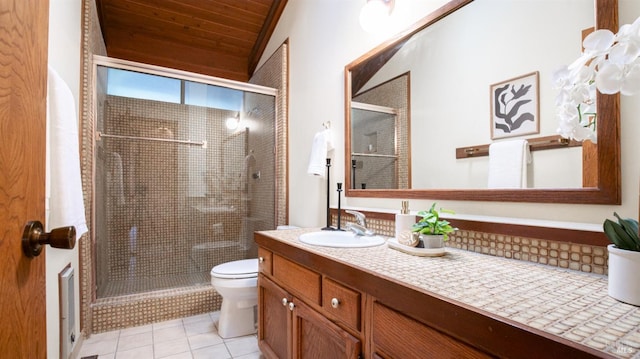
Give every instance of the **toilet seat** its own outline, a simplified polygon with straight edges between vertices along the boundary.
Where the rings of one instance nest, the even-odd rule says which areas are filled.
[[[258,271],[258,258],[241,260],[224,263],[216,266],[211,270],[211,276],[216,278],[237,279],[257,277]]]

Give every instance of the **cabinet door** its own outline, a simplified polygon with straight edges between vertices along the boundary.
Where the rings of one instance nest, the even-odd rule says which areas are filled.
[[[259,346],[263,354],[268,358],[278,358],[282,359],[291,358],[290,352],[291,348],[291,312],[289,308],[289,304],[292,299],[288,293],[265,277],[261,273],[258,280],[259,308],[258,340]]]
[[[361,352],[361,342],[356,338],[335,324],[301,302],[294,299],[295,307],[293,311],[293,349],[294,357],[304,359],[315,358],[319,359],[332,358],[338,358],[357,359]]]

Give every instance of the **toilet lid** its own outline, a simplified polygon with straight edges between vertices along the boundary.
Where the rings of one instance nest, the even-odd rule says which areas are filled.
[[[248,259],[229,262],[218,265],[214,267],[211,271],[211,275],[220,278],[244,278],[253,277],[257,276],[258,268],[258,258]]]

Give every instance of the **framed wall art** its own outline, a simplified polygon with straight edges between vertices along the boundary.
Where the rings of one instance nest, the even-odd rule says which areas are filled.
[[[534,134],[538,134],[540,130],[539,117],[539,74],[537,71],[494,84],[490,85],[491,117],[490,121],[491,129],[491,138],[496,139]]]

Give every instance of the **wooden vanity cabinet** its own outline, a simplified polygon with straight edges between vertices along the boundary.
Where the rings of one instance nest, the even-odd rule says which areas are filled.
[[[396,358],[400,359],[437,358],[613,358],[607,354],[550,334],[479,311],[470,306],[427,293],[368,271],[358,269],[346,264],[256,232],[255,239],[260,248],[261,265],[258,282],[259,294],[259,320],[258,337],[260,349],[266,358]]]
[[[362,355],[362,341],[318,311],[323,311],[321,295],[321,275],[287,260],[277,255],[267,256],[272,259],[272,274],[269,278],[265,272],[261,272],[258,279],[259,307],[259,319],[258,342],[263,355],[268,358],[342,358],[357,359]],[[334,302],[336,308],[353,308],[353,304],[347,299]],[[348,310],[338,311],[342,313],[348,322],[356,316]],[[334,293],[339,286],[333,282],[328,293]],[[340,293],[349,293],[349,289],[341,287]],[[338,317],[342,315],[333,313]]]

